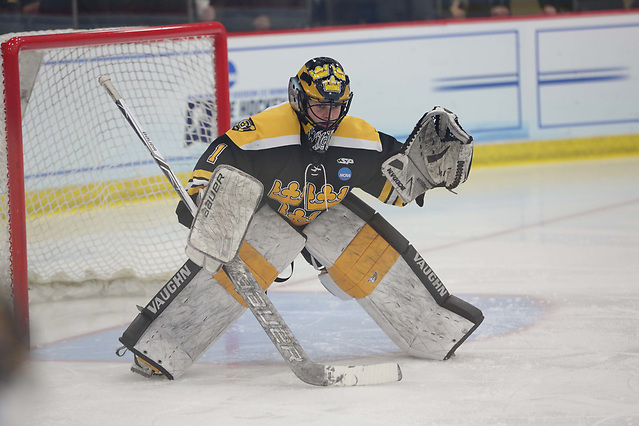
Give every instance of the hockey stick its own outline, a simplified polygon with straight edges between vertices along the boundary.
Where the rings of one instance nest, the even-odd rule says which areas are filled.
[[[335,366],[316,363],[308,357],[288,326],[240,258],[236,258],[222,267],[247,305],[291,369],[299,379],[309,384],[319,386],[349,386],[380,384],[402,380],[402,375],[399,365],[395,363],[359,366]],[[108,75],[101,75],[98,80],[107,92],[171,183],[173,187],[188,207],[194,217],[197,207],[177,178],[164,158],[128,108],[124,100],[115,88]]]

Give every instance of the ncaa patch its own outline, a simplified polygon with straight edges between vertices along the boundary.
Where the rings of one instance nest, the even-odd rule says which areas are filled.
[[[242,132],[250,131],[254,131],[257,129],[256,128],[251,118],[247,118],[242,120],[232,127],[232,130]]]
[[[338,172],[338,176],[340,180],[345,181],[351,179],[352,175],[352,171],[347,167],[342,167]]]

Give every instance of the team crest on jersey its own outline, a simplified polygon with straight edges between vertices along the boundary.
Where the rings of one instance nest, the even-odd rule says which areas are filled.
[[[242,132],[253,131],[257,130],[251,118],[247,118],[242,120],[232,127],[232,130]]]
[[[316,218],[321,212],[340,203],[347,196],[350,186],[343,186],[336,191],[331,184],[324,184],[318,191],[313,183],[307,183],[305,188],[296,181],[291,182],[287,185],[276,179],[271,189],[268,194],[268,197],[279,202],[280,206],[277,211],[295,225],[306,225]]]

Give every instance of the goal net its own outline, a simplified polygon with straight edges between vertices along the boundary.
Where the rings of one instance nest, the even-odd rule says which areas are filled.
[[[99,75],[108,74],[139,121],[183,183],[207,143],[229,128],[228,69],[225,30],[218,22],[163,27],[15,34],[2,35],[2,99],[0,135],[0,263],[0,296],[12,300],[16,316],[24,327],[28,322],[28,289],[34,290],[55,283],[111,282],[127,278],[142,280],[161,280],[169,278],[186,259],[184,249],[188,230],[177,223],[174,211],[179,199],[141,142],[98,82]]]

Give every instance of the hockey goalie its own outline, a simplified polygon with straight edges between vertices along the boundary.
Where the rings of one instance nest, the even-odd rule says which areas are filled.
[[[355,299],[399,348],[414,357],[446,361],[483,321],[481,310],[450,294],[435,272],[404,237],[351,191],[356,187],[388,204],[403,206],[413,201],[422,205],[425,191],[440,187],[452,190],[468,179],[473,150],[473,139],[462,129],[455,114],[438,106],[421,117],[405,144],[375,129],[366,121],[347,115],[353,98],[349,78],[340,63],[331,58],[319,57],[309,60],[289,82],[288,101],[241,121],[211,144],[198,161],[186,189],[199,210],[195,216],[183,200],[176,209],[179,222],[192,229],[186,249],[189,259],[141,311],[119,340],[135,355],[132,370],[145,376],[161,375],[171,380],[179,377],[247,310],[247,300],[239,295],[237,284],[220,265],[228,260],[210,257],[210,241],[216,241],[214,250],[233,252],[265,291],[300,254],[319,271],[319,280],[333,294],[342,299]],[[247,194],[250,179],[259,182],[259,194]],[[230,220],[247,226],[221,226]]]

